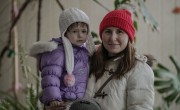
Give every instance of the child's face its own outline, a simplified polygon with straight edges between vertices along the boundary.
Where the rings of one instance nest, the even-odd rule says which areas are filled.
[[[82,25],[78,23],[79,24],[73,27],[69,30],[66,32],[66,36],[73,45],[79,46],[83,45],[86,41],[88,36],[87,37],[88,33],[88,29],[86,25]]]

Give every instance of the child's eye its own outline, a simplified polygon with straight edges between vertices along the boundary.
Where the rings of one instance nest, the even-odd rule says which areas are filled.
[[[83,31],[81,32],[83,33],[87,33],[87,31],[85,30]]]
[[[75,31],[71,31],[74,33],[78,33],[78,31],[74,30]]]

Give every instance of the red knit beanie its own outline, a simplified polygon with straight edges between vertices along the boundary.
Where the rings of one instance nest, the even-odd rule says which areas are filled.
[[[116,27],[121,29],[127,33],[131,42],[133,42],[135,33],[135,29],[133,23],[131,13],[129,11],[122,9],[120,10],[115,10],[108,13],[103,19],[100,24],[99,29],[100,38],[102,39],[102,34],[103,30],[109,27]]]

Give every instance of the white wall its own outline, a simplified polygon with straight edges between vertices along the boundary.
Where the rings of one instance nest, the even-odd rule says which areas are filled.
[[[138,27],[138,31],[136,34],[137,38],[136,47],[138,52],[144,54],[152,54],[158,61],[162,63],[166,66],[172,68],[173,72],[175,69],[167,56],[171,55],[175,56],[180,63],[180,14],[176,15],[171,12],[175,7],[180,5],[180,0],[147,0],[146,5],[153,16],[159,24],[160,28],[160,32],[153,32],[149,25],[145,24],[142,17],[139,12]],[[41,35],[41,41],[47,41],[54,37],[59,37],[59,25],[58,21],[61,10],[57,4],[55,0],[43,0],[42,8]],[[27,8],[23,14],[18,24],[18,35],[20,44],[22,44],[25,49],[28,50],[32,43],[36,41],[37,29],[36,23],[37,21],[37,2],[33,1]],[[97,4],[91,0],[60,0],[65,8],[73,7],[77,7],[83,10],[89,15],[91,22],[90,26],[92,30],[98,33],[99,24],[103,17],[108,11],[107,11]],[[0,3],[0,45],[0,51],[5,44],[7,39],[7,35],[10,18],[10,10],[11,6],[10,4],[10,0],[1,0]],[[12,59],[3,59],[4,62],[1,71],[2,75],[0,78],[0,90],[7,90],[10,86],[12,82],[13,71],[12,67]],[[110,10],[114,9],[113,2],[115,0],[97,0],[100,2]],[[36,72],[35,59],[31,58],[27,58],[27,65],[31,66],[34,72]],[[155,104],[159,104],[160,97],[156,97]],[[18,0],[20,5],[25,0]],[[174,110],[178,110],[178,106],[172,109]]]

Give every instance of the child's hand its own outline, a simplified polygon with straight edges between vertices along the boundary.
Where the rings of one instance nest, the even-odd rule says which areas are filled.
[[[52,101],[51,103],[50,101],[50,106],[61,106],[59,105],[64,104],[64,102],[63,101],[59,102],[61,101]]]
[[[65,110],[66,109],[66,105],[65,102],[61,101],[62,102],[57,101],[54,101],[50,102],[50,104],[52,106],[45,106],[45,110]],[[52,104],[57,104],[57,106],[56,106]]]

